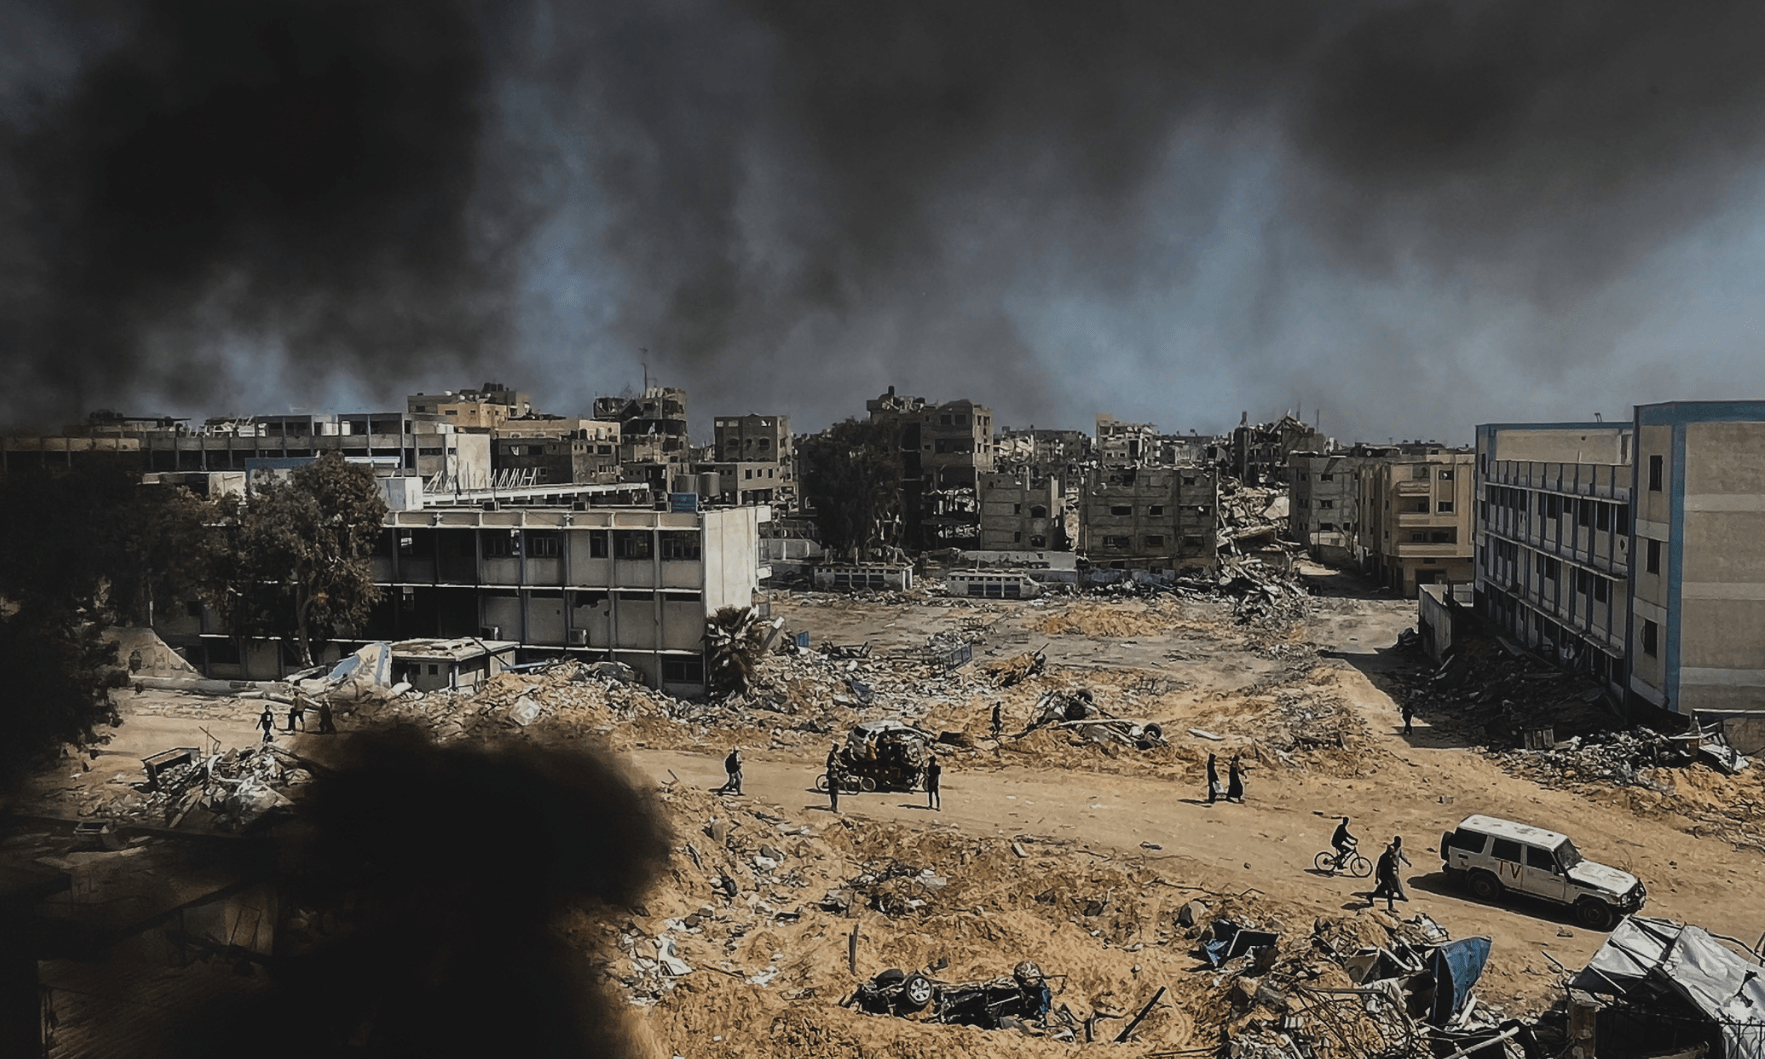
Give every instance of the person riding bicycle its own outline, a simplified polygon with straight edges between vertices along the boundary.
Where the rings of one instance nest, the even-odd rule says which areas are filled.
[[[1337,851],[1335,866],[1336,870],[1341,870],[1347,860],[1354,852],[1358,844],[1358,839],[1348,831],[1349,817],[1343,816],[1331,839],[1331,844]]]

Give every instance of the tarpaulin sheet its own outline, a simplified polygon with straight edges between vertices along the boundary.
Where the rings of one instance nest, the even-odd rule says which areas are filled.
[[[1431,1019],[1434,1024],[1443,1026],[1461,1010],[1484,970],[1491,950],[1491,939],[1486,936],[1475,936],[1441,944],[1434,949],[1431,960],[1431,968],[1435,982]]]
[[[1630,916],[1619,925],[1576,980],[1575,986],[1597,993],[1626,996],[1634,989],[1637,999],[1647,1001],[1648,985],[1668,988],[1721,1028],[1724,1059],[1765,1059],[1765,970],[1717,942],[1699,927]]]

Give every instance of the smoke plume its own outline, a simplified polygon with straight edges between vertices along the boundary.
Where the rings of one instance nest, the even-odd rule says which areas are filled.
[[[1735,1],[1667,10],[1629,0],[1197,4],[901,1],[857,6],[762,0],[353,5],[294,0],[242,9],[210,0],[154,0],[137,19],[36,31],[45,58],[7,90],[6,232],[15,235],[5,337],[34,395],[65,409],[146,389],[178,394],[208,367],[233,380],[267,348],[311,378],[351,370],[379,400],[406,378],[448,382],[447,367],[546,381],[555,401],[580,400],[633,378],[640,346],[659,370],[729,410],[790,411],[810,425],[852,412],[890,381],[938,398],[968,393],[1016,420],[1100,408],[1113,393],[1132,411],[1155,389],[1178,416],[1257,402],[1405,400],[1423,424],[1490,394],[1473,363],[1548,382],[1599,362],[1670,316],[1675,298],[1649,271],[1669,267],[1677,241],[1736,210],[1757,190],[1765,68],[1751,54],[1765,11]],[[1419,369],[1439,379],[1415,407],[1406,377]],[[1633,392],[1656,380],[1627,368],[1613,392]]]

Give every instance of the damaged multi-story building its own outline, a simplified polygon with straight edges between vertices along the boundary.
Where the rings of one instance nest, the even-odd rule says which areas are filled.
[[[707,690],[704,635],[708,617],[724,606],[749,606],[766,571],[759,559],[759,526],[769,518],[765,508],[750,506],[691,512],[658,511],[650,507],[588,507],[588,500],[611,497],[610,486],[559,487],[546,505],[521,506],[501,501],[434,505],[389,511],[369,566],[383,596],[366,625],[330,645],[323,658],[333,660],[369,641],[472,638],[516,645],[520,660],[566,657],[626,662],[649,683],[683,695]],[[155,630],[209,676],[269,678],[297,668],[273,640],[238,644],[219,624],[213,611],[194,602],[156,617]]]
[[[1351,546],[1365,573],[1405,596],[1415,597],[1419,585],[1436,583],[1465,584],[1472,580],[1472,500],[1474,492],[1474,457],[1470,450],[1442,448],[1423,454],[1404,454],[1370,460],[1359,469],[1357,526]]]
[[[1039,429],[1033,426],[1024,429],[1000,428],[995,441],[995,463],[998,468],[1026,468],[1033,479],[1053,479],[1063,493],[1077,490],[1084,480],[1084,469],[1094,458],[1095,445],[1092,436],[1077,430]]]
[[[980,476],[994,469],[993,420],[992,410],[968,400],[956,400],[934,405],[919,397],[898,396],[892,385],[885,394],[866,403],[870,421],[891,426],[901,465],[904,543],[911,549],[979,548],[981,516],[978,486]]]
[[[1289,455],[1300,452],[1331,452],[1335,447],[1334,442],[1315,427],[1288,413],[1273,424],[1248,424],[1248,412],[1241,414],[1241,422],[1231,435],[1226,472],[1249,485],[1281,484],[1288,481],[1287,469]]]
[[[641,396],[605,396],[594,399],[592,412],[593,418],[620,424],[623,440],[634,443],[645,437],[659,439],[659,449],[666,461],[679,462],[690,460],[690,443],[688,431],[688,398],[685,389],[659,386],[646,386]]]
[[[1079,549],[1092,567],[1145,572],[1157,577],[1172,577],[1189,570],[1214,568],[1218,563],[1219,475],[1214,467],[1198,464],[1172,467],[1152,466],[1100,466],[1090,470],[1081,503]]]
[[[373,467],[378,475],[422,477],[432,492],[481,489],[492,483],[491,437],[487,431],[467,430],[433,416],[394,412],[338,414],[287,414],[217,417],[196,428],[181,420],[161,424],[141,421],[77,424],[66,429],[69,434],[91,433],[93,441],[135,440],[142,472],[284,470],[330,452]]]
[[[1159,458],[1158,432],[1154,424],[1124,422],[1111,414],[1101,413],[1096,416],[1096,433],[1095,450],[1096,458],[1103,464],[1117,466],[1157,463]]]
[[[1716,721],[1755,746],[1765,728],[1765,643],[1757,634],[1765,612],[1765,402],[1668,402],[1635,407],[1630,423],[1493,424],[1478,427],[1477,607],[1506,632],[1568,668],[1587,671],[1632,708],[1654,708]]]
[[[1063,493],[1057,481],[1050,477],[1036,478],[1028,466],[983,474],[979,479],[980,519],[980,548],[984,550],[1017,551],[1065,551],[1068,547]]]
[[[795,443],[788,416],[750,414],[740,416],[719,416],[714,418],[714,440],[707,469],[719,476],[720,484],[717,499],[725,503],[757,503],[774,504],[787,511],[796,507],[797,481]]]
[[[533,412],[531,397],[527,392],[513,390],[497,382],[486,382],[475,390],[449,391],[434,395],[420,393],[407,397],[407,411],[414,415],[434,416],[463,430],[491,431],[511,419],[528,415]]]

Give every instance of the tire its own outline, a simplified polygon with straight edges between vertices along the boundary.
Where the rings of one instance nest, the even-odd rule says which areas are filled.
[[[1334,875],[1336,870],[1335,865],[1335,855],[1333,851],[1326,850],[1317,854],[1314,860],[1314,866],[1318,872],[1328,875]]]
[[[1373,864],[1369,859],[1356,853],[1349,860],[1346,866],[1353,877],[1363,879],[1369,877],[1373,870]]]
[[[1601,932],[1608,932],[1615,926],[1618,918],[1617,914],[1608,904],[1595,898],[1585,897],[1578,900],[1573,907],[1577,922],[1588,929]]]
[[[860,779],[860,789],[864,792],[874,792],[877,788],[876,781],[872,778],[867,776]]]
[[[826,793],[829,788],[829,780],[827,774],[823,773],[817,777],[814,783],[814,788],[817,792]]]
[[[932,1001],[934,993],[933,983],[924,975],[917,972],[906,977],[900,991],[896,1006],[901,1010],[914,1013],[923,1009]]]
[[[1503,884],[1490,871],[1478,870],[1470,873],[1467,879],[1467,885],[1472,894],[1482,901],[1494,901],[1500,898],[1504,890]]]

